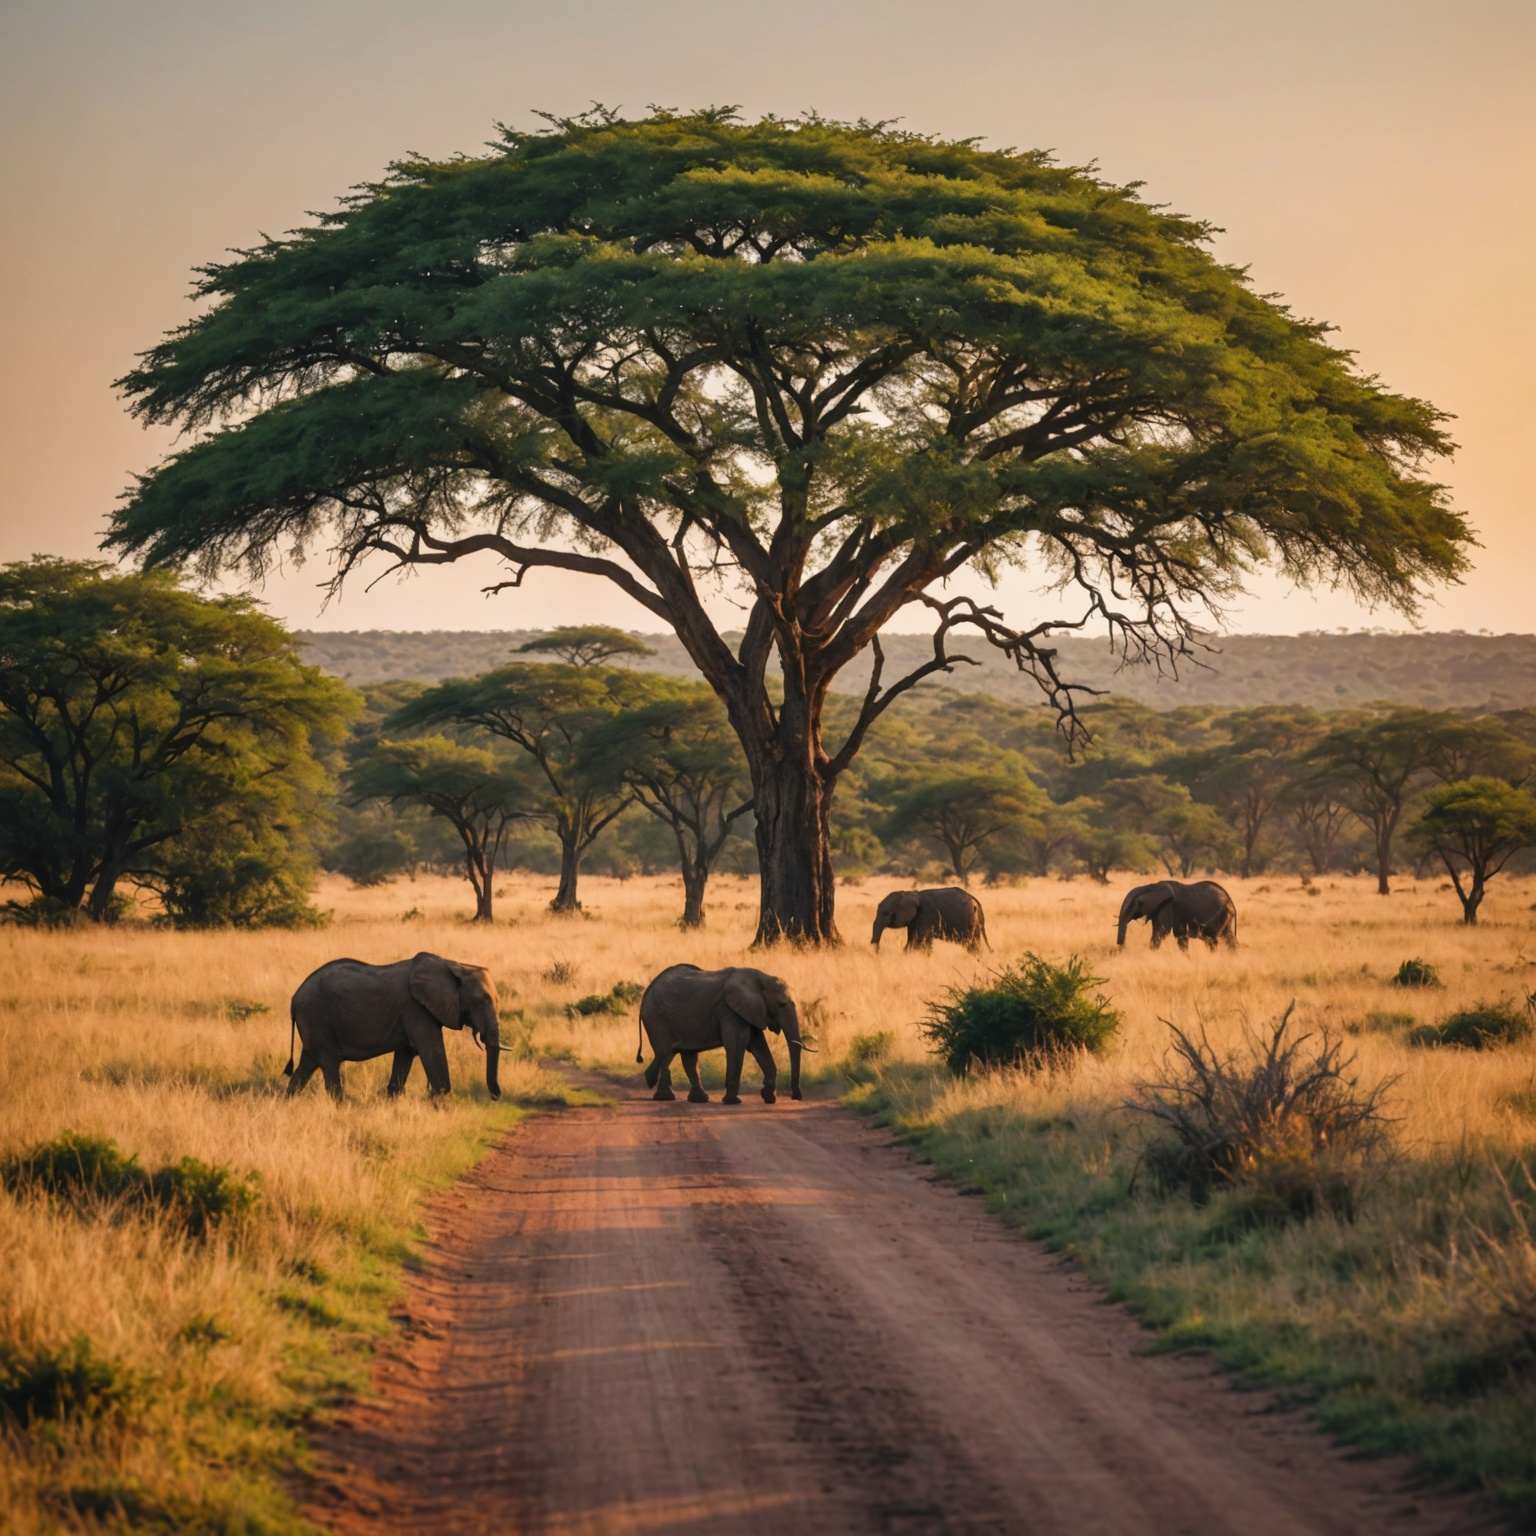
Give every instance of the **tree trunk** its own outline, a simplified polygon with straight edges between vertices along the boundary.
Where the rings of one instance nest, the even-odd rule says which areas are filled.
[[[1377,859],[1378,895],[1391,895],[1390,879],[1391,869],[1391,830],[1380,830],[1377,834]]]
[[[116,920],[114,904],[117,873],[109,868],[102,868],[91,890],[87,908],[90,918],[95,922],[110,923]]]
[[[705,922],[704,900],[709,870],[701,862],[692,866],[684,865],[682,871],[685,894],[685,904],[679,926],[685,929],[703,927]]]
[[[494,897],[493,876],[488,872],[483,881],[476,885],[476,909],[474,922],[493,923],[493,901]]]
[[[840,942],[835,923],[835,878],[832,863],[829,819],[831,795],[809,751],[790,754],[781,750],[770,756],[749,756],[753,782],[760,878],[760,912],[755,944],[763,947],[785,940],[796,943],[835,944]]]
[[[559,885],[555,896],[550,905],[550,911],[558,913],[572,913],[580,911],[580,903],[578,897],[578,886],[581,851],[579,833],[574,829],[560,828],[561,864]]]
[[[1463,920],[1466,925],[1476,925],[1478,921],[1478,911],[1485,892],[1484,881],[1474,873],[1470,883],[1470,887],[1464,896],[1458,887],[1458,893],[1461,897],[1463,909]]]

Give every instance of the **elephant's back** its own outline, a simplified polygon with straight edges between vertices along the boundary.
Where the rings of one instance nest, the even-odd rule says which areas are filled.
[[[403,961],[381,966],[346,957],[327,962],[314,970],[300,983],[293,996],[293,1007],[297,1009],[310,1002],[323,1002],[328,995],[355,991],[359,989],[389,984],[392,974],[411,962]]]
[[[680,963],[668,967],[655,975],[648,984],[641,999],[640,1010],[642,1018],[647,1016],[648,1006],[660,1002],[663,1006],[669,998],[684,994],[695,986],[718,978],[719,972],[707,972],[689,963]]]

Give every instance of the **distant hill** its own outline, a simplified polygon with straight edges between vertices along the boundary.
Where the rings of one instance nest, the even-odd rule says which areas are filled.
[[[1161,709],[1197,704],[1231,706],[1282,703],[1335,707],[1381,700],[1432,707],[1484,706],[1498,709],[1536,706],[1536,634],[1479,635],[1451,632],[1412,634],[1310,634],[1298,636],[1232,636],[1220,640],[1201,666],[1182,667],[1178,678],[1161,677],[1145,666],[1118,670],[1105,642],[1075,637],[1055,639],[1061,675]],[[396,679],[432,680],[481,672],[512,658],[513,649],[539,631],[536,630],[298,632],[308,660],[357,685]],[[950,645],[950,650],[975,656],[981,665],[958,667],[938,684],[1023,701],[1035,696],[1033,684],[979,639]],[[926,635],[883,635],[887,678],[899,676],[932,654]],[[693,667],[675,636],[643,636],[657,651],[644,665],[663,674],[692,675]],[[861,664],[842,679],[847,689],[860,688],[868,671]]]

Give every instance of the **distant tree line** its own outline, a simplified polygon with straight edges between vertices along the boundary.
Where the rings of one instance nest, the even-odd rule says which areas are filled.
[[[602,625],[568,626],[528,640],[473,677],[377,685],[358,695],[297,658],[293,637],[244,598],[201,598],[166,574],[126,575],[98,565],[45,559],[0,568],[0,875],[19,889],[6,906],[14,918],[115,920],[134,890],[152,893],[165,920],[184,926],[313,922],[310,892],[320,863],[364,885],[419,868],[460,872],[472,887],[476,919],[493,921],[498,877],[517,867],[553,877],[555,911],[579,909],[581,872],[679,874],[683,925],[702,924],[713,870],[756,871],[752,777],[719,699],[707,685],[649,671],[644,642]],[[1069,755],[1050,711],[936,687],[904,697],[887,710],[848,773],[831,834],[840,871],[969,884],[1043,875],[1107,880],[1114,870],[1235,873],[1369,871],[1385,896],[1398,868],[1445,875],[1471,924],[1498,874],[1530,862],[1536,841],[1536,710],[1437,711],[1380,704],[1362,709],[1150,707],[1114,699],[1080,707],[1088,739]],[[829,723],[846,727],[857,717],[858,701],[833,697]]]
[[[1490,878],[1525,859],[1536,838],[1536,711],[1435,711],[1386,705],[1330,712],[1294,707],[1153,709],[1123,700],[1082,707],[1089,742],[1069,756],[1048,711],[936,687],[889,710],[851,773],[832,832],[837,866],[845,873],[997,883],[1024,876],[1108,878],[1113,870],[1298,874],[1306,881],[1331,871],[1369,871],[1385,895],[1398,868],[1444,872],[1461,896],[1464,920],[1474,923]],[[581,867],[619,874],[678,870],[684,880],[686,925],[702,922],[710,869],[754,870],[749,776],[709,690],[632,666],[612,667],[612,651],[586,664],[513,662],[470,679],[367,690],[368,714],[355,733],[349,784],[366,799],[394,733],[436,731],[437,752],[511,752],[522,760],[514,830],[497,845],[502,862],[558,875],[555,910],[575,908]],[[461,857],[419,816],[386,869],[378,861],[378,840],[350,832],[334,851],[333,866],[363,880],[415,865],[447,868]],[[542,649],[553,653],[600,626],[555,631]],[[374,797],[429,809],[424,782],[419,795]],[[471,855],[480,916],[490,916]]]

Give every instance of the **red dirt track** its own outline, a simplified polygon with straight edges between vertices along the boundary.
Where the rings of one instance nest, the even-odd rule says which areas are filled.
[[[1021,1532],[1036,1536],[1377,1533],[1444,1536],[1493,1528],[1472,1504],[1409,1492],[1401,1464],[1350,1461],[1260,1395],[1235,1391],[1202,1362],[1144,1356],[1148,1335],[1061,1262],[1006,1230],[853,1115],[826,1103],[762,1105],[755,1095],[736,1108],[630,1098],[610,1108],[566,1111],[525,1121],[433,1209],[425,1264],[407,1288],[404,1342],[379,1367],[375,1395],[323,1432],[309,1514],[334,1532],[705,1533]]]

